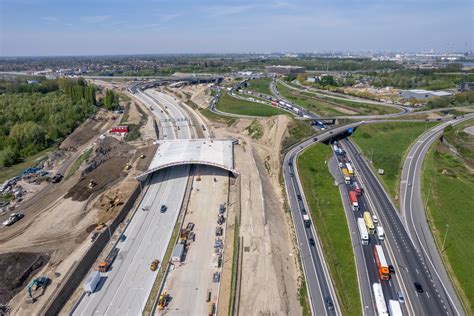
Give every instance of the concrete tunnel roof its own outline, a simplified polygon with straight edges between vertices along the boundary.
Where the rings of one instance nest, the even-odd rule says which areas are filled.
[[[232,172],[234,176],[238,176],[239,172],[234,167],[234,161],[233,146],[236,140],[232,139],[187,139],[185,140],[164,140],[156,141],[158,147],[147,171],[137,177],[138,180],[145,180],[151,174],[161,169],[173,166],[191,164],[198,164],[214,166]]]

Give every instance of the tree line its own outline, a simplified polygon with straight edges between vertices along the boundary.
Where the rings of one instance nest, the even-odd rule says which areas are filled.
[[[62,140],[86,119],[94,114],[97,110],[96,87],[88,84],[82,78],[76,79],[61,78],[54,80],[41,80],[36,83],[29,84],[19,81],[0,81],[0,88],[1,93],[0,98],[0,166],[7,167],[17,163],[27,157],[35,154]]]

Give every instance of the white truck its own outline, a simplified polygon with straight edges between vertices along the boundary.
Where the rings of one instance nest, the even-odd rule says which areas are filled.
[[[403,316],[403,314],[399,302],[394,300],[389,300],[388,308],[390,316]]]
[[[99,271],[92,271],[87,277],[83,285],[84,292],[88,294],[94,293],[95,290],[97,286],[100,281],[101,276]]]
[[[361,239],[362,245],[368,245],[369,243],[369,235],[366,227],[365,222],[363,218],[357,218],[357,222],[360,235]]]
[[[384,230],[382,226],[378,226],[376,227],[377,235],[377,236],[380,241],[384,240],[385,235],[384,234]]]

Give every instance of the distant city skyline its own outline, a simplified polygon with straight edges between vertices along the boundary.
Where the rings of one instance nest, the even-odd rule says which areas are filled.
[[[84,0],[80,1],[58,0],[0,0],[0,56],[118,55],[142,54],[211,53],[332,52],[367,52],[371,51],[386,52],[460,52],[473,50],[474,27],[472,2],[464,0],[442,1],[415,0],[389,1],[364,0],[356,1],[287,1],[213,1],[207,0],[199,1],[185,0],[181,1],[145,0],[129,1],[115,0]]]

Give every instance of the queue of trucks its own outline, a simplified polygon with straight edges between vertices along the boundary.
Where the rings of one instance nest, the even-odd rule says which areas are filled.
[[[344,178],[345,185],[348,185],[350,205],[356,217],[357,226],[360,236],[361,243],[364,247],[370,244],[370,235],[375,235],[379,242],[385,240],[385,234],[382,226],[378,225],[378,218],[370,213],[369,210],[361,209],[361,203],[360,199],[363,195],[363,189],[359,182],[355,180],[355,171],[353,166],[346,156],[344,150],[335,143],[331,146],[339,161],[339,166]],[[374,283],[372,288],[374,296],[376,311],[378,315],[403,315],[401,310],[399,301],[393,300],[385,301],[381,283]],[[394,271],[393,267],[388,263],[388,259],[381,245],[376,243],[372,249],[374,258],[377,268],[378,280],[383,281],[390,280],[391,276]]]

